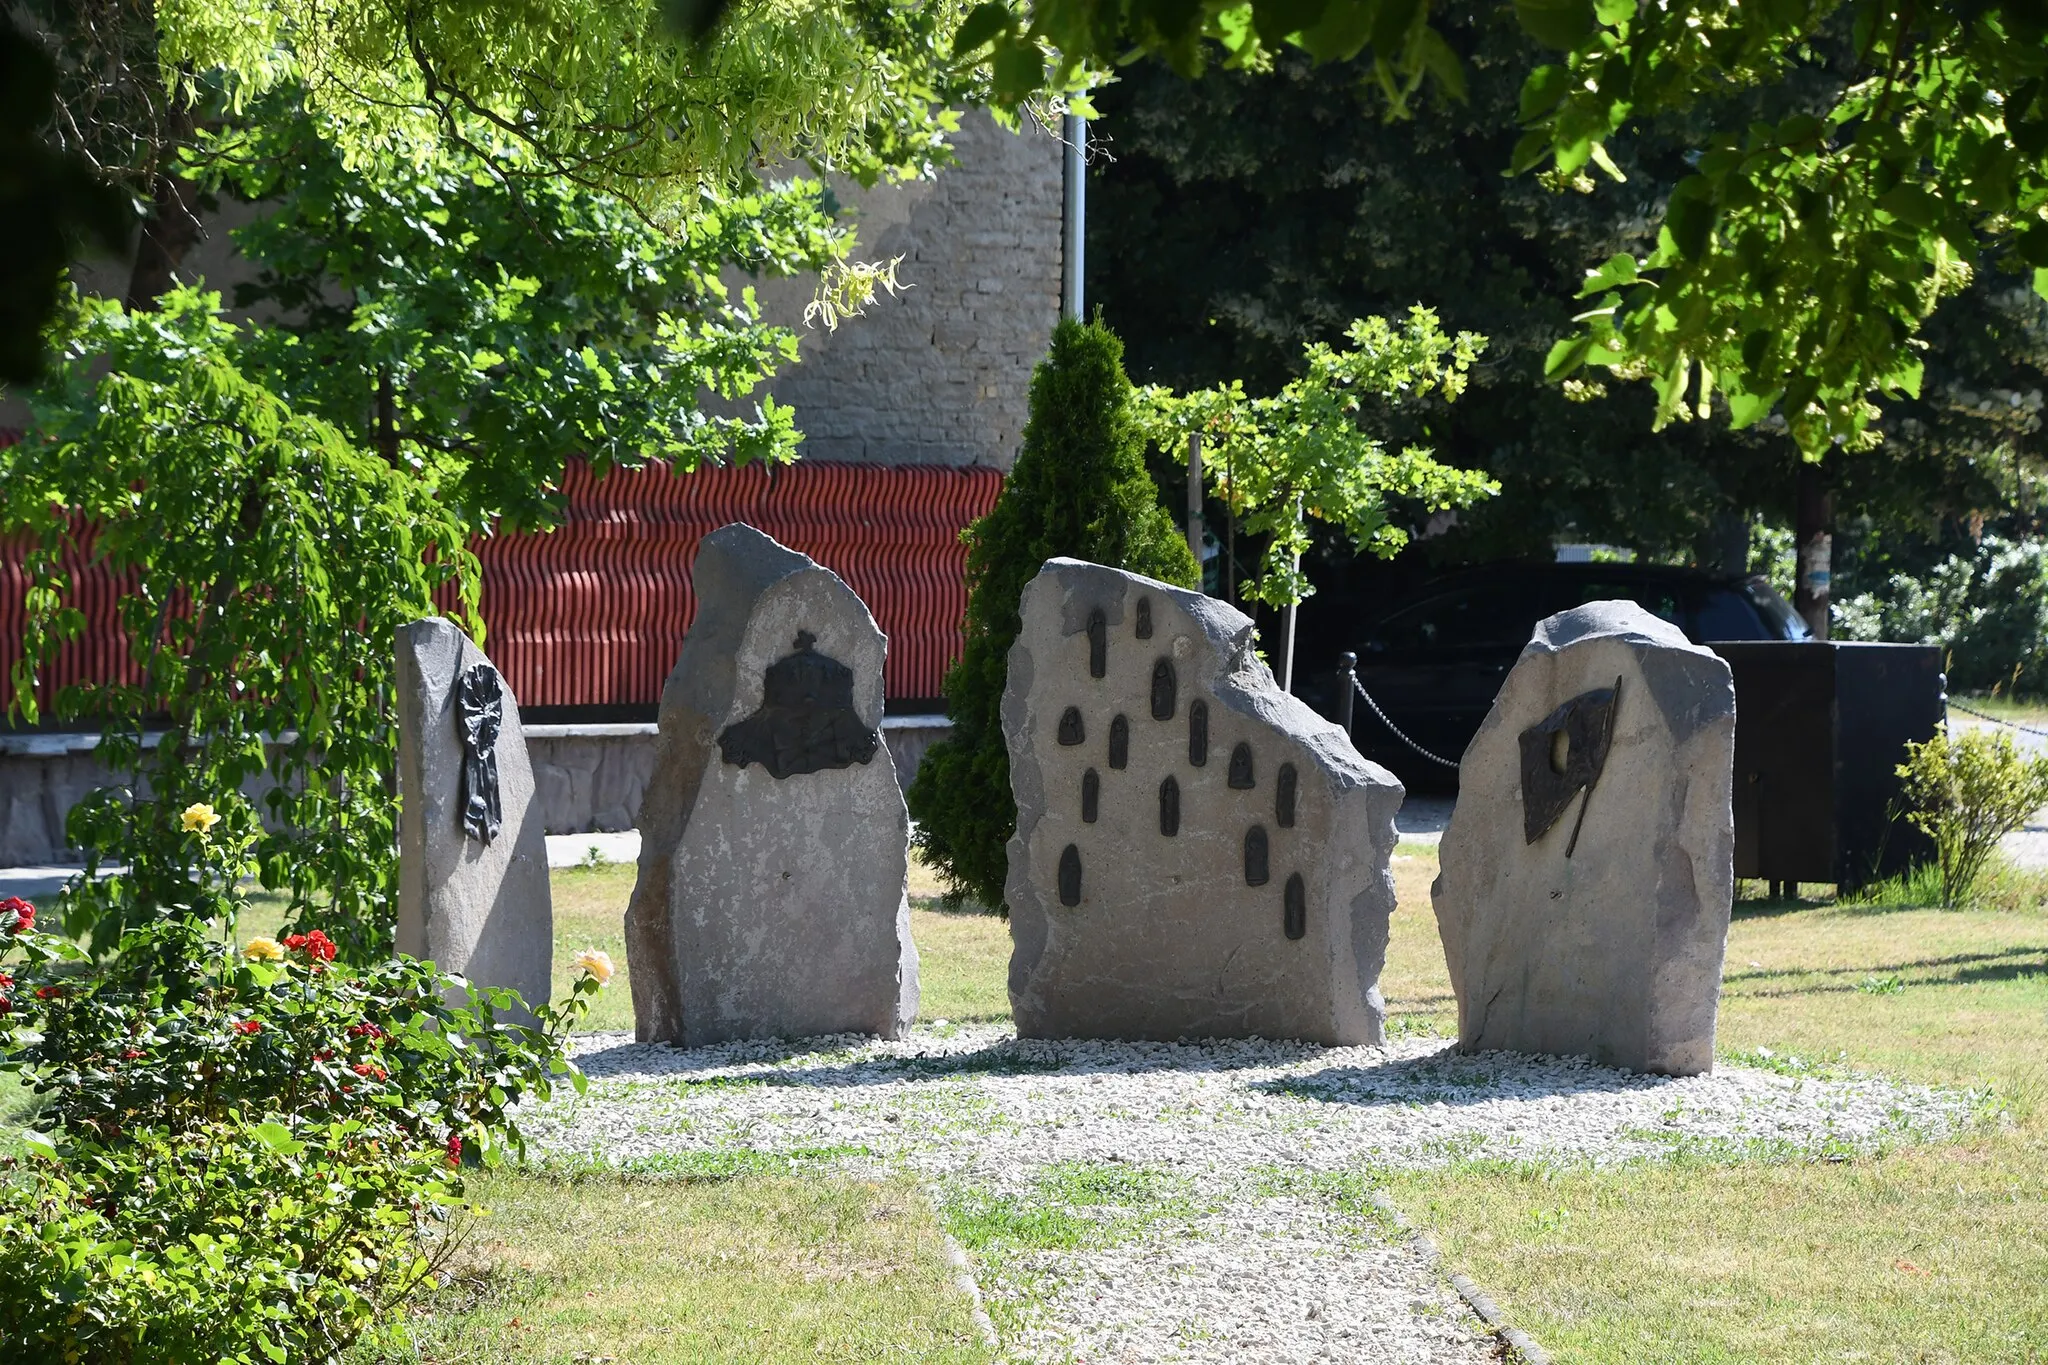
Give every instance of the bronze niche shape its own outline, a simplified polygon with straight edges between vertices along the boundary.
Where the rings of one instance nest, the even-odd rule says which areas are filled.
[[[1205,701],[1198,699],[1191,703],[1188,715],[1189,732],[1188,739],[1188,759],[1191,765],[1201,767],[1206,765],[1209,740],[1208,709]]]
[[[1139,639],[1150,639],[1153,634],[1152,610],[1149,597],[1140,596],[1135,603],[1135,636]]]
[[[879,733],[862,722],[853,704],[853,676],[849,667],[813,649],[817,639],[810,631],[798,631],[794,652],[771,664],[765,671],[762,706],[752,715],[726,729],[718,738],[724,762],[741,767],[759,761],[775,779],[870,762],[880,745]]]
[[[1162,721],[1171,719],[1175,713],[1177,702],[1177,683],[1173,663],[1169,658],[1161,657],[1156,661],[1152,672],[1150,698],[1153,719]]]
[[[1246,831],[1244,839],[1244,870],[1246,886],[1254,887],[1263,886],[1270,880],[1268,835],[1263,826],[1255,825]]]
[[[1058,723],[1057,732],[1057,742],[1062,746],[1076,746],[1085,742],[1085,729],[1082,715],[1077,707],[1070,706],[1064,710]]]
[[[1059,898],[1062,904],[1069,907],[1078,906],[1081,900],[1082,866],[1077,845],[1069,844],[1064,849],[1059,860],[1057,872],[1057,886]]]
[[[1129,755],[1129,723],[1125,715],[1119,714],[1113,718],[1110,726],[1108,762],[1112,769],[1121,770],[1127,767]]]
[[[1284,889],[1283,900],[1283,927],[1286,938],[1298,941],[1306,935],[1306,920],[1305,884],[1302,876],[1298,872],[1290,875]]]
[[[1233,747],[1228,765],[1227,784],[1229,788],[1241,790],[1255,789],[1252,749],[1247,742],[1239,742]]]
[[[1292,763],[1282,763],[1276,777],[1276,822],[1280,828],[1291,828],[1295,825],[1298,788],[1298,776],[1296,768]]]
[[[1081,817],[1084,823],[1094,823],[1098,820],[1100,789],[1100,779],[1097,770],[1091,767],[1085,771],[1082,782]]]
[[[1533,844],[1554,826],[1577,794],[1588,793],[1603,771],[1612,739],[1621,677],[1612,688],[1589,691],[1566,701],[1545,719],[1520,733],[1520,744],[1525,843]],[[1585,817],[1586,804],[1583,800],[1564,856],[1571,858]]]
[[[456,691],[464,753],[462,784],[461,825],[469,836],[486,845],[494,841],[502,826],[501,797],[498,766],[495,748],[502,727],[504,700],[502,681],[496,670],[487,663],[476,663],[459,677]]]
[[[1180,789],[1176,778],[1170,775],[1162,780],[1159,789],[1159,826],[1161,835],[1167,837],[1177,836],[1180,823]]]
[[[1087,619],[1086,630],[1089,648],[1089,673],[1092,678],[1100,679],[1106,676],[1107,658],[1107,624],[1105,611],[1099,607],[1090,611]]]

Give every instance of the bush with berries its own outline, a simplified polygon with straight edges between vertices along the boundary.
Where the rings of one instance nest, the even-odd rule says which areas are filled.
[[[28,1156],[0,1159],[0,1337],[35,1358],[107,1365],[324,1360],[341,1351],[431,1274],[436,1225],[464,1203],[464,1168],[523,1148],[514,1109],[563,1082],[583,1086],[559,1044],[601,985],[601,973],[588,971],[563,1003],[529,1012],[511,991],[479,988],[409,958],[350,968],[321,931],[234,945],[233,926],[171,909],[127,933],[110,959],[98,963],[68,939],[37,929],[35,907],[14,898],[0,903],[0,1069],[16,1073],[44,1102],[32,1130],[17,1135]],[[233,887],[233,850],[219,850],[223,883]]]

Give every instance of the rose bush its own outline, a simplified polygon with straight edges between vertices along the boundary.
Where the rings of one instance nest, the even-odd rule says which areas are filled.
[[[88,1364],[326,1360],[380,1319],[430,1273],[434,1225],[464,1203],[463,1167],[496,1163],[523,1146],[514,1113],[518,1101],[582,1082],[559,1045],[603,982],[588,969],[563,1003],[529,1012],[512,991],[477,987],[409,958],[350,968],[321,931],[233,945],[239,892],[229,892],[222,921],[172,906],[126,934],[111,959],[98,963],[69,940],[37,929],[33,905],[0,901],[0,1070],[14,1072],[44,1102],[23,1158],[0,1158],[0,1339],[40,1359]],[[218,885],[234,888],[241,847],[209,848]]]

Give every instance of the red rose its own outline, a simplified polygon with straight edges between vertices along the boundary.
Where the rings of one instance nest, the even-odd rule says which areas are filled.
[[[447,1152],[447,1162],[450,1167],[456,1167],[460,1165],[462,1148],[462,1139],[459,1133],[451,1132],[447,1140],[446,1148]]]
[[[314,1055],[314,1060],[323,1062],[331,1060],[333,1055],[331,1050],[323,1049],[318,1051]]]
[[[62,997],[64,993],[63,988],[58,986],[48,986],[36,989],[36,997],[40,1000],[48,1000]]]
[[[0,970],[0,989],[4,989],[14,985],[14,978],[9,974]]]
[[[123,1056],[125,1060],[135,1060],[145,1056],[141,1050],[131,1048],[124,1051]]]
[[[304,948],[310,958],[323,962],[331,962],[337,954],[337,946],[320,930],[316,929],[304,936]]]
[[[17,932],[26,932],[32,929],[36,913],[33,905],[18,897],[9,897],[0,901],[0,922],[12,915],[15,922],[11,927]],[[0,927],[8,927],[4,923],[0,923]]]
[[[243,1020],[235,1022],[232,1026],[235,1032],[244,1036],[253,1035],[261,1031],[262,1026],[260,1022],[255,1020]]]
[[[11,999],[3,995],[0,995],[0,1017],[11,1013],[13,1006]]]

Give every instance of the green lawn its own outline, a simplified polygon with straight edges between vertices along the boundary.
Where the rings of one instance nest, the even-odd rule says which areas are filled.
[[[1720,1055],[1798,1072],[1814,1066],[1868,1070],[1929,1083],[1988,1088],[2008,1121],[1963,1141],[1843,1161],[1732,1164],[1702,1157],[1602,1171],[1484,1166],[1391,1175],[1383,1187],[1413,1220],[1434,1230],[1452,1263],[1485,1286],[1512,1318],[1564,1362],[2048,1361],[2048,1108],[2041,1104],[2048,1069],[2048,917],[2041,912],[1875,910],[1820,905],[1740,907],[1730,933]],[[1426,879],[1403,878],[1388,996],[1429,1000],[1438,977],[1411,982],[1407,964],[1439,958],[1409,891]]]
[[[1720,1055],[1794,1074],[1867,1070],[1924,1083],[1980,1088],[2003,1117],[1962,1140],[1841,1161],[1734,1162],[1706,1153],[1606,1170],[1468,1164],[1437,1172],[1353,1172],[1377,1184],[1561,1362],[2048,1361],[2048,921],[2036,879],[2006,877],[1993,909],[1947,912],[1919,908],[1743,903],[1730,932]],[[988,1360],[943,1267],[937,1220],[915,1188],[773,1167],[657,1180],[521,1172],[490,1177],[483,1187],[493,1209],[462,1250],[451,1282],[419,1307],[417,1351],[395,1359],[439,1362],[899,1360]],[[912,919],[922,958],[925,1019],[1004,1020],[1008,929],[992,915],[940,910],[920,870]],[[1432,847],[1404,844],[1393,867],[1399,900],[1382,984],[1397,1035],[1454,1036],[1456,1013],[1427,895],[1437,865]],[[557,964],[587,945],[607,949],[622,967],[590,1023],[597,1028],[631,1027],[621,919],[634,874],[629,867],[556,872]],[[0,1081],[0,1111],[21,1098]]]

